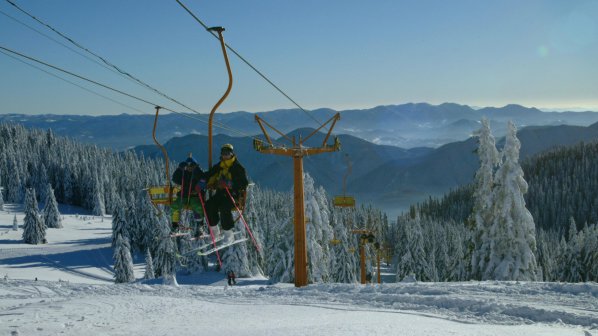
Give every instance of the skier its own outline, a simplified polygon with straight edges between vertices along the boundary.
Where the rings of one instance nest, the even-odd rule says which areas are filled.
[[[207,202],[206,208],[209,224],[213,229],[216,235],[220,231],[216,225],[220,221],[224,236],[223,245],[234,241],[233,229],[234,225],[232,211],[234,205],[232,198],[237,201],[244,195],[244,192],[248,185],[248,181],[245,169],[238,161],[231,144],[224,144],[221,149],[220,162],[210,169],[208,173],[208,188],[216,190]]]
[[[236,285],[236,282],[235,277],[236,279],[235,273],[231,270],[229,270],[227,274],[228,284],[229,286]]]
[[[178,167],[173,174],[172,181],[181,187],[177,200],[171,204],[171,210],[172,232],[175,233],[179,230],[180,209],[189,209],[193,211],[194,215],[194,219],[196,226],[196,235],[201,236],[202,232],[201,225],[204,215],[203,210],[199,196],[204,197],[203,190],[206,184],[206,175],[195,160],[192,157],[190,152],[188,159],[180,163]]]

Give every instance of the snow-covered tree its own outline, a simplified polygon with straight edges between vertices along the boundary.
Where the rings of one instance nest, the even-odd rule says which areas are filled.
[[[163,215],[159,217],[160,226],[156,236],[157,242],[157,247],[154,256],[154,265],[156,273],[162,277],[164,285],[178,285],[175,274],[177,261],[177,252],[176,245],[173,238],[170,237],[170,221]]]
[[[355,283],[359,281],[357,274],[357,260],[354,253],[351,249],[353,244],[348,228],[353,220],[353,216],[354,210],[338,209],[333,212],[332,222],[335,241],[332,248],[333,256],[331,263],[330,271],[333,282],[344,283]]]
[[[400,225],[405,225],[405,251],[403,255],[398,255],[399,258],[397,268],[397,281],[402,281],[406,276],[415,275],[416,279],[423,281],[428,280],[429,271],[427,270],[428,264],[424,249],[424,239],[422,233],[421,220],[417,214],[414,218],[409,218]]]
[[[490,244],[488,263],[484,266],[483,280],[493,279],[498,280],[536,280],[537,276],[535,226],[533,218],[526,207],[523,195],[527,192],[528,186],[523,176],[523,172],[519,164],[520,143],[516,136],[516,128],[513,123],[509,122],[504,148],[502,152],[503,160],[502,164],[495,174],[495,185],[493,194],[492,217],[492,222],[483,244]]]
[[[131,282],[135,280],[133,269],[133,263],[131,254],[130,249],[130,245],[127,239],[120,234],[118,234],[116,240],[116,244],[114,252],[114,257],[115,283],[126,283]]]
[[[563,280],[569,282],[578,282],[583,281],[582,257],[581,254],[582,247],[575,220],[571,216],[569,227],[567,245],[562,257],[562,271],[560,277]]]
[[[495,140],[491,133],[489,122],[486,118],[481,119],[482,126],[477,132],[479,146],[477,152],[479,158],[480,166],[475,175],[474,180],[474,206],[470,221],[473,225],[473,249],[471,259],[472,274],[475,279],[481,279],[483,270],[484,271],[489,260],[490,248],[491,243],[488,239],[488,232],[491,226],[493,217],[492,210],[493,200],[494,172],[499,163],[500,157],[495,145]]]
[[[7,171],[8,171],[7,192],[7,201],[11,203],[21,203],[23,195],[22,190],[23,190],[22,181],[19,172],[20,170],[18,166],[14,157],[9,157]]]
[[[14,215],[13,222],[12,230],[14,231],[18,231],[18,223],[16,215]]]
[[[308,173],[304,173],[304,193],[305,205],[306,231],[307,252],[308,260],[308,280],[310,283],[330,281],[329,266],[330,253],[329,250],[329,243],[333,236],[330,225],[329,212],[325,191],[321,187],[316,190],[313,179]]]
[[[4,203],[3,192],[3,188],[0,183],[0,211],[3,210],[4,210]]]
[[[155,274],[154,270],[153,261],[149,248],[147,250],[146,248],[145,261],[145,270],[144,279],[153,279],[155,278]]]
[[[237,277],[248,277],[252,275],[249,266],[247,256],[248,256],[247,245],[242,243],[240,243],[229,247],[223,250],[222,257],[223,269],[225,274],[231,270],[235,273]],[[235,231],[245,230],[238,221],[235,226],[236,226]]]
[[[34,189],[29,188],[26,190],[25,203],[25,217],[23,225],[23,234],[22,236],[25,243],[30,244],[46,244],[46,228],[43,221],[39,215],[37,202]]]
[[[116,240],[119,234],[128,240],[130,239],[130,235],[128,231],[125,212],[126,211],[124,203],[117,198],[117,205],[114,210],[112,221],[112,246],[115,247],[116,245]]]
[[[47,184],[46,190],[45,195],[46,193],[45,205],[43,211],[43,217],[46,227],[51,228],[62,228],[62,222],[58,208],[55,196],[54,197],[54,192],[50,184]]]

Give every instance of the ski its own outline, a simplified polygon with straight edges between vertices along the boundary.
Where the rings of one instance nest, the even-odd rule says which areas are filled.
[[[210,253],[216,252],[219,248],[218,243],[224,239],[224,235],[220,235],[220,236],[216,238],[214,242],[210,241],[208,241],[185,252],[186,255],[193,253],[197,251],[202,252],[201,250],[203,250],[207,248],[212,248],[209,250],[214,250]],[[238,231],[233,233],[236,236],[242,234],[242,232]],[[238,241],[242,238],[236,237],[235,237],[235,241]],[[211,237],[208,234],[207,238]],[[214,244],[216,244],[216,247],[214,247]]]
[[[214,248],[204,251],[199,250],[196,254],[200,256],[206,256],[220,250],[237,244],[249,240],[246,238],[241,238],[227,244],[218,245]]]

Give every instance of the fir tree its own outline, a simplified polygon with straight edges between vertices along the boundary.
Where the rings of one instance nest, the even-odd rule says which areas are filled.
[[[13,222],[12,230],[14,231],[18,231],[18,223],[16,215],[14,215]]]
[[[133,282],[135,278],[133,270],[133,263],[131,254],[130,249],[130,245],[127,239],[120,234],[117,235],[115,250],[114,251],[114,257],[115,283],[124,283]]]
[[[170,237],[169,220],[163,215],[159,217],[160,228],[159,231],[157,247],[155,253],[154,264],[156,272],[162,276],[164,285],[178,285],[175,275],[177,259],[177,251],[174,239]]]
[[[44,224],[38,213],[38,206],[35,194],[35,190],[29,188],[26,190],[25,205],[25,217],[23,225],[23,234],[22,236],[25,243],[30,244],[46,244],[46,229]]]
[[[112,222],[112,246],[115,247],[116,245],[116,240],[119,234],[128,240],[131,239],[127,228],[127,224],[125,215],[125,211],[123,202],[117,199],[117,205],[114,211]]]
[[[533,217],[527,209],[523,195],[527,192],[528,185],[523,177],[523,172],[518,162],[519,158],[520,143],[516,136],[516,126],[510,121],[503,151],[503,162],[495,175],[496,185],[494,189],[492,212],[493,216],[492,225],[488,232],[486,240],[490,245],[489,260],[484,269],[483,280],[536,280],[537,274],[535,228]]]
[[[351,250],[352,241],[350,238],[348,228],[352,220],[353,214],[353,210],[334,210],[332,220],[334,231],[334,237],[336,241],[332,249],[333,251],[333,257],[331,265],[332,282],[345,283],[358,283],[357,270],[357,260],[354,254]]]
[[[144,279],[154,279],[155,277],[153,262],[153,260],[149,249],[150,248],[146,249],[145,259],[146,267],[145,265],[145,270]]]
[[[241,244],[236,244],[225,249],[222,255],[222,259],[223,267],[225,274],[231,270],[235,273],[237,277],[247,277],[251,276],[251,272],[249,268],[247,257],[248,253],[246,244],[240,243]],[[245,229],[240,227],[240,226],[244,225],[237,222],[235,230],[238,231]]]
[[[4,210],[4,203],[3,192],[3,188],[0,183],[0,211],[3,210]]]
[[[473,231],[473,251],[471,259],[472,265],[472,274],[475,279],[481,279],[482,273],[485,269],[489,260],[490,248],[491,243],[488,239],[488,233],[492,222],[493,216],[492,212],[493,196],[492,190],[494,183],[494,172],[499,162],[499,154],[495,146],[495,140],[491,133],[489,122],[485,117],[481,121],[482,127],[477,133],[479,145],[477,151],[480,163],[480,167],[476,173],[474,179],[474,206],[470,221],[474,224]]]
[[[43,211],[43,217],[46,227],[51,228],[62,228],[62,222],[53,190],[50,184],[47,184],[45,205]]]
[[[320,188],[316,190],[313,179],[309,174],[305,173],[304,180],[305,216],[308,221],[306,224],[306,234],[308,262],[308,281],[311,283],[329,281],[329,242],[332,237],[332,231],[329,218],[328,205],[326,202],[325,192]]]
[[[583,281],[582,259],[581,252],[580,236],[578,233],[575,220],[571,217],[570,221],[568,237],[566,248],[563,255],[563,268],[560,277],[563,281],[572,282],[578,282]]]

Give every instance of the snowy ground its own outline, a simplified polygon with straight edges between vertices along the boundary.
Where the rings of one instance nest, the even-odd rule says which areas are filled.
[[[207,335],[211,334],[240,335],[391,335],[598,335],[598,285],[594,283],[579,284],[496,282],[434,283],[386,283],[379,285],[318,284],[296,289],[292,284],[268,285],[266,278],[239,279],[238,286],[227,287],[222,273],[212,272],[177,276],[180,287],[146,283],[113,285],[112,254],[110,247],[110,219],[82,215],[78,209],[61,208],[64,218],[64,229],[48,229],[48,245],[33,246],[20,243],[22,230],[12,231],[13,215],[22,224],[24,215],[18,206],[6,205],[4,211],[0,211],[0,335]],[[137,278],[143,275],[143,258],[135,259]]]

